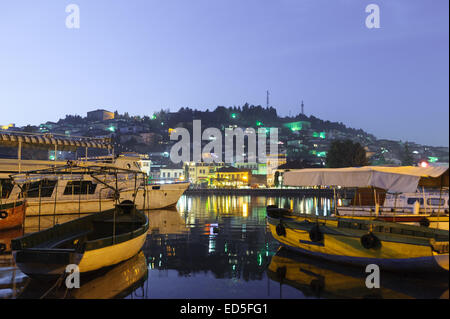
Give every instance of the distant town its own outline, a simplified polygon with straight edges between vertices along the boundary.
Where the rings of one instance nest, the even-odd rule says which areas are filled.
[[[148,164],[150,179],[161,181],[189,180],[193,186],[219,188],[228,187],[271,187],[279,185],[278,174],[287,169],[330,166],[326,158],[334,141],[349,141],[362,146],[366,164],[390,166],[427,164],[425,165],[449,165],[449,148],[420,145],[414,142],[379,139],[361,129],[349,128],[343,124],[305,115],[303,102],[298,115],[290,117],[280,117],[275,108],[257,106],[246,104],[239,107],[227,107],[219,106],[212,110],[201,111],[189,108],[182,108],[177,112],[162,110],[148,116],[136,116],[126,113],[120,114],[116,111],[101,109],[91,111],[84,117],[77,115],[68,115],[56,122],[48,122],[35,126],[30,125],[18,127],[13,124],[0,125],[0,132],[22,132],[73,137],[107,138],[113,143],[115,154],[138,154]],[[173,164],[169,156],[170,150],[176,141],[170,140],[170,134],[174,129],[182,127],[191,130],[193,119],[201,120],[204,127],[215,127],[223,131],[227,128],[265,128],[267,133],[272,128],[278,128],[278,153],[265,163],[235,162],[231,164],[219,163],[189,162]],[[73,152],[40,150],[36,151],[24,152],[23,156],[29,159],[67,160],[75,158]],[[0,146],[0,157],[15,157],[14,151]],[[89,156],[103,155],[95,152]]]

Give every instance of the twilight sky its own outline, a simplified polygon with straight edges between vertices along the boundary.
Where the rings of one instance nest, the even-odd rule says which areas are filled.
[[[431,145],[449,146],[449,0],[114,0],[0,0],[0,124],[33,125],[62,118],[67,114],[86,115],[87,111],[99,108],[139,115],[150,115],[164,107],[174,111],[185,106],[202,109],[245,104],[266,105],[266,89],[271,92],[271,103],[282,116],[300,112],[300,101],[304,100],[306,114],[360,128],[380,138],[411,141]],[[380,6],[381,29],[369,29],[365,26],[366,6],[373,3]],[[80,29],[66,29],[66,6],[73,3],[80,7]]]

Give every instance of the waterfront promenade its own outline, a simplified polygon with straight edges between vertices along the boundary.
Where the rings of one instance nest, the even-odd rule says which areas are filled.
[[[306,196],[333,197],[333,189],[311,189],[277,188],[260,188],[256,189],[236,188],[190,188],[185,191],[185,195],[225,195],[248,196],[268,196],[272,197],[285,196],[301,197]],[[350,193],[347,191],[348,195]]]

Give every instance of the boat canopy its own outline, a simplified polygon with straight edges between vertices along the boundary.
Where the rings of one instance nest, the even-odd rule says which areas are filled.
[[[336,168],[303,169],[286,171],[283,176],[284,185],[289,186],[330,186],[353,187],[375,187],[383,189],[387,191],[397,193],[415,192],[418,186],[431,187],[448,187],[449,183],[449,167],[416,167],[410,166],[394,167],[366,166],[364,167]]]

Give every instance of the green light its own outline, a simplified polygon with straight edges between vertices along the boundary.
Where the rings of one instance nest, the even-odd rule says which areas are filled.
[[[326,137],[326,133],[324,132],[320,132],[319,135],[320,138],[325,139]]]
[[[262,126],[262,122],[258,121],[256,121],[256,126]]]
[[[114,126],[110,126],[109,128],[108,126],[108,130],[112,132],[115,132],[115,127]]]
[[[313,137],[319,137],[319,133],[317,132],[313,132],[312,136],[313,134]]]
[[[156,114],[152,115],[151,119],[154,120],[156,119],[156,115],[154,115]]]
[[[428,159],[429,162],[433,163],[438,161],[438,157],[433,157],[429,156]]]
[[[231,116],[231,118],[235,119],[237,116],[237,114],[236,113],[232,113]]]

